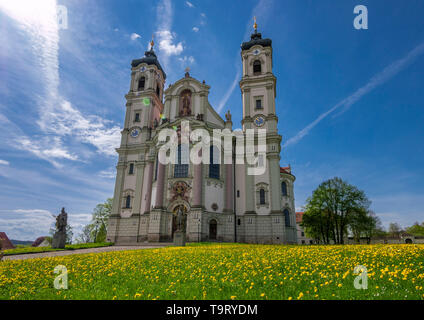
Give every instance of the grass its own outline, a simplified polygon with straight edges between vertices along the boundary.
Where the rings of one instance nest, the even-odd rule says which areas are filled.
[[[82,249],[93,248],[109,246],[113,245],[113,243],[85,243],[83,244],[77,244],[67,245],[66,244],[65,249],[54,249],[50,247],[32,247],[28,246],[24,247],[18,247],[14,249],[4,250],[4,256],[12,255],[25,254],[38,253],[54,251],[73,250]]]
[[[319,246],[252,245],[238,244],[195,244],[184,247],[170,247],[164,248],[74,255],[39,259],[13,260],[0,262],[0,299],[234,299],[396,299],[424,299],[424,245],[365,245]],[[68,274],[68,290],[56,290],[53,286],[54,279],[59,275],[54,273],[54,268],[59,265],[67,266]],[[363,290],[354,289],[354,279],[358,276],[352,272],[357,265],[366,266],[368,273],[368,289]]]

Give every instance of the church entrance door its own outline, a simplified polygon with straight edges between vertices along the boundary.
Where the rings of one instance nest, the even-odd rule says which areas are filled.
[[[217,238],[217,221],[213,219],[213,220],[210,221],[209,226],[209,239],[212,240],[216,240]]]

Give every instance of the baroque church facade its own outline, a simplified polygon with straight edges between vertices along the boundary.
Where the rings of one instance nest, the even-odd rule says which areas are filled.
[[[214,129],[227,129],[232,132],[231,116],[228,111],[223,120],[208,101],[210,86],[191,77],[187,70],[184,77],[165,89],[166,74],[162,68],[153,49],[154,42],[143,58],[132,61],[130,90],[126,96],[126,116],[120,146],[117,150],[119,156],[112,211],[108,223],[107,240],[119,244],[133,244],[143,242],[171,242],[176,228],[176,214],[181,208],[185,216],[185,230],[187,241],[213,241],[259,243],[297,243],[296,220],[293,187],[295,179],[290,167],[280,167],[281,137],[277,131],[276,96],[276,78],[272,71],[272,41],[264,38],[257,31],[256,26],[250,40],[241,44],[241,55],[243,67],[243,74],[240,84],[243,108],[242,131],[266,129],[266,142],[265,173],[258,175],[248,174],[249,164],[236,161],[237,156],[233,147],[232,163],[215,163],[214,159],[220,152],[220,159],[224,159],[224,152],[212,146],[210,152],[211,164],[196,164],[183,162],[194,143],[189,141],[188,147],[178,146],[176,163],[162,164],[158,155],[162,143],[158,140],[159,132],[166,127],[180,132],[182,121],[188,121],[191,130],[204,129],[212,136]]]

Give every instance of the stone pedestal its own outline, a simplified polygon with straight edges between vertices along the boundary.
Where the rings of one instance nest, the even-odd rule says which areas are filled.
[[[53,237],[52,242],[52,248],[57,249],[63,249],[65,248],[66,240],[66,233],[62,232],[56,232]]]
[[[186,236],[185,232],[181,231],[175,231],[174,234],[173,238],[173,242],[175,246],[185,246],[186,240]]]

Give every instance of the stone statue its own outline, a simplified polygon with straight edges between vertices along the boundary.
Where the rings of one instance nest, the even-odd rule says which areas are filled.
[[[176,216],[176,225],[177,229],[174,233],[174,245],[179,246],[185,246],[186,240],[185,228],[186,222],[186,216],[183,210],[183,206],[181,204],[178,208]]]
[[[182,99],[182,106],[181,115],[183,116],[187,116],[191,115],[191,111],[190,107],[191,101],[190,97],[188,93],[184,94],[184,95]]]
[[[177,231],[185,231],[185,215],[182,209],[182,206],[179,206],[177,213],[177,222],[176,220],[177,227]]]
[[[62,208],[61,212],[56,218],[56,231],[53,237],[52,244],[52,248],[61,248],[61,249],[65,248],[66,240],[67,215],[64,208]]]
[[[227,121],[231,121],[232,117],[232,116],[229,110],[228,110],[226,114],[225,113],[225,117]]]

